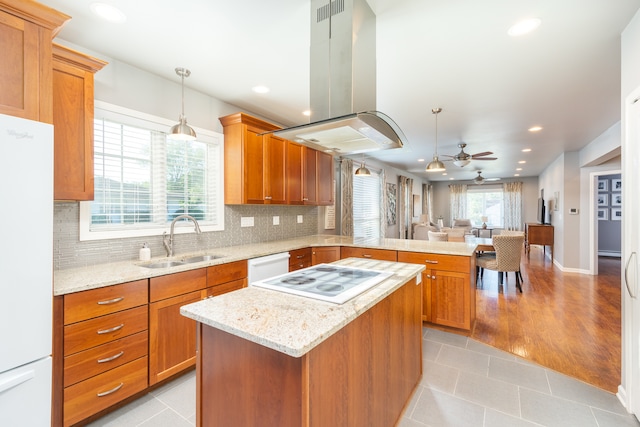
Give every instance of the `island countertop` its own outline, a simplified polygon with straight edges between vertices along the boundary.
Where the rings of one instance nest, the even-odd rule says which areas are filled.
[[[421,272],[426,268],[422,265],[353,258],[349,258],[333,263],[339,265],[392,272],[392,276],[367,291],[340,305],[272,290],[256,287],[249,287],[181,307],[181,314],[202,323],[294,357],[301,357],[363,313],[412,279],[421,280]]]
[[[452,242],[442,242],[383,238],[379,239],[366,239],[332,235],[313,235],[299,238],[235,246],[213,248],[177,255],[172,258],[178,260],[183,257],[205,254],[217,254],[223,257],[214,260],[165,268],[151,269],[142,266],[149,263],[135,260],[101,264],[84,267],[54,271],[54,295],[58,296],[107,286],[195,269],[263,256],[307,247],[340,246],[362,247],[366,248],[463,256],[475,256],[476,243]],[[149,262],[169,260],[165,257],[156,257]]]

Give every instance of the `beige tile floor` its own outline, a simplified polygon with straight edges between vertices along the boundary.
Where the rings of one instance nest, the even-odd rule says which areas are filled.
[[[522,426],[595,427],[640,427],[640,423],[632,416],[627,414],[615,395],[529,362],[466,337],[424,327],[423,341],[424,375],[399,424],[400,427],[518,427]],[[195,425],[195,372],[190,372],[124,407],[90,424],[90,426],[121,427],[187,427]]]

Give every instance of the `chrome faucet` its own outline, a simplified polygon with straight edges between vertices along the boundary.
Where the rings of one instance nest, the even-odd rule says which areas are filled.
[[[200,235],[201,231],[199,225],[196,219],[191,216],[186,214],[182,214],[174,218],[171,224],[170,229],[170,233],[168,236],[166,230],[163,234],[163,244],[167,253],[167,257],[173,256],[173,240],[175,223],[179,220],[183,219],[187,219],[193,221],[195,228],[195,232]]]

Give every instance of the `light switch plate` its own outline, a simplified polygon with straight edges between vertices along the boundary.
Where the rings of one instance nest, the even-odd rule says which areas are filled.
[[[279,225],[280,223],[280,217],[278,216],[273,216],[273,225]]]
[[[303,223],[303,215],[297,215],[297,223]]]
[[[571,215],[577,215],[579,213],[579,209],[575,208],[570,208],[569,213]]]
[[[254,217],[241,217],[241,227],[253,227],[254,225]]]

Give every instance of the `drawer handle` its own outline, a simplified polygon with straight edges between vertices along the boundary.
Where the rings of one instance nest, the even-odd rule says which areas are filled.
[[[304,201],[308,201],[309,199],[305,197],[306,198],[301,199]]]
[[[120,351],[120,353],[113,355],[113,356],[97,360],[97,363],[104,363],[112,361],[120,357],[124,354],[124,351]]]
[[[370,258],[373,256],[369,254],[363,254],[362,256],[365,258]]]
[[[98,301],[97,304],[100,305],[107,305],[116,303],[121,301],[125,298],[123,297],[118,297],[110,300]]]
[[[117,391],[123,387],[124,383],[120,383],[119,385],[110,390],[103,392],[96,393],[98,397],[103,397],[111,394]]]
[[[109,329],[102,330],[98,330],[97,333],[98,334],[106,334],[117,331],[117,330],[121,329],[124,325],[125,324],[121,324],[119,325]]]
[[[430,264],[438,264],[438,261],[429,260],[425,260],[425,263]]]
[[[295,258],[299,259],[304,258],[304,255],[299,255]]]

